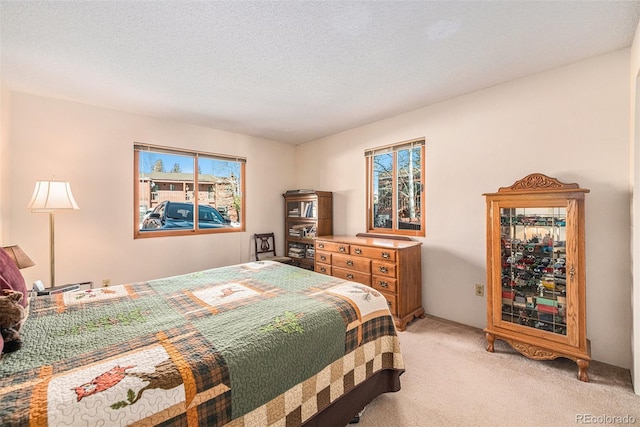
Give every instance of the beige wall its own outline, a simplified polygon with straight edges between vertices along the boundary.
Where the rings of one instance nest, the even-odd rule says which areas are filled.
[[[10,167],[2,176],[10,185],[1,200],[8,212],[2,223],[5,231],[1,244],[17,242],[37,264],[22,271],[28,283],[38,278],[49,282],[48,215],[32,213],[26,208],[36,180],[56,179],[69,181],[80,210],[56,214],[56,280],[57,284],[90,280],[100,283],[107,277],[115,284],[173,275],[202,269],[248,261],[253,250],[252,235],[257,232],[275,231],[282,248],[284,232],[282,192],[294,187],[293,163],[295,146],[215,130],[21,93],[11,93]],[[247,158],[246,208],[247,232],[133,240],[133,141],[242,156]]]
[[[474,283],[485,283],[485,192],[493,192],[533,172],[539,172],[590,189],[586,207],[588,336],[592,343],[592,356],[597,360],[628,368],[631,364],[630,336],[631,332],[629,229],[630,225],[629,174],[629,109],[628,94],[629,50],[627,49],[507,83],[299,146],[296,152],[296,181],[299,187],[334,191],[334,233],[349,234],[365,231],[365,149],[419,137],[426,137],[426,204],[427,236],[423,240],[423,304],[427,313],[478,327],[486,326],[485,299],[474,295]]]
[[[8,175],[9,171],[9,165],[10,119],[10,92],[0,78],[0,202],[4,201],[4,195],[8,193],[9,183]],[[8,208],[8,203],[0,203],[0,242],[5,242],[4,236],[5,236],[6,221],[2,220],[7,216]]]

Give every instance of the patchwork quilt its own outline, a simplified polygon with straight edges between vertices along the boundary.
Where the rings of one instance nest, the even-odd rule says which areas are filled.
[[[23,349],[5,355],[0,363],[0,418],[2,425],[73,426],[159,425],[222,426],[299,426],[382,369],[404,371],[397,333],[384,296],[370,287],[286,265],[267,261],[229,266],[145,282],[32,298],[30,313],[23,330]]]

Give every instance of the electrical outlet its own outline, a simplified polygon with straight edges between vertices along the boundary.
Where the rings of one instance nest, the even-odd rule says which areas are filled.
[[[111,285],[111,279],[103,279],[102,281],[102,285],[103,287],[107,287]]]
[[[475,294],[478,296],[484,296],[484,285],[482,284],[476,284],[475,287]]]

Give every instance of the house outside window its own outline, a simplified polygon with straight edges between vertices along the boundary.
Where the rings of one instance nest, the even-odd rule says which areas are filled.
[[[239,157],[139,144],[134,144],[135,205],[134,237],[139,238],[178,235],[245,231],[244,210],[244,183],[246,159]]]
[[[423,193],[424,189],[423,178],[425,174],[425,139],[416,139],[378,148],[370,149],[365,151],[367,175],[367,231],[381,234],[393,234],[425,237],[426,232],[424,214],[425,210]]]

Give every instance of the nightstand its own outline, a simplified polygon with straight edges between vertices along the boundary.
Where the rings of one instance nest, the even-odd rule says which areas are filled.
[[[34,291],[36,296],[51,295],[66,292],[78,290],[84,290],[93,288],[93,281],[88,281],[86,282],[81,282],[62,285],[46,288],[41,291]]]

